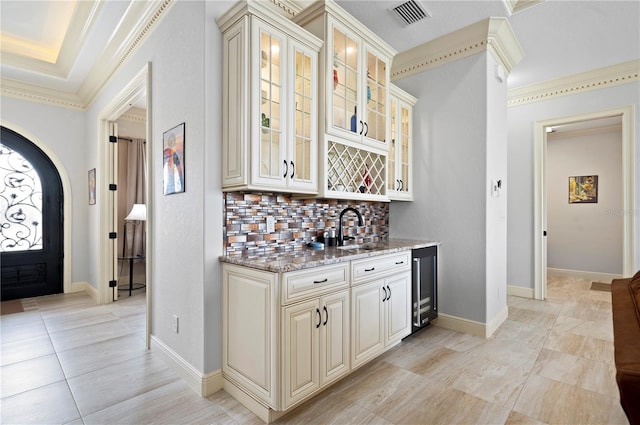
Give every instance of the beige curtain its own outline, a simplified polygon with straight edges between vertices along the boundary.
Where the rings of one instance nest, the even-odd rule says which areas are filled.
[[[145,139],[132,139],[127,145],[126,186],[125,190],[126,194],[126,217],[134,204],[146,204],[145,193],[144,189],[146,180],[146,160]],[[130,221],[125,225],[126,233],[126,239],[125,256],[146,256],[144,241],[145,242],[146,222]]]

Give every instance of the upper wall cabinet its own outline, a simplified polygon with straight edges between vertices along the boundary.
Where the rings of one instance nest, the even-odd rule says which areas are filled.
[[[321,125],[324,125],[324,132],[341,139],[357,142],[376,148],[386,149],[389,141],[389,102],[390,70],[395,50],[349,14],[332,0],[321,0],[314,3],[296,15],[294,21],[325,41],[320,56],[320,103]]]
[[[223,35],[223,131],[222,182],[223,190],[266,190],[313,194],[318,192],[317,152],[318,146],[318,77],[318,55],[322,41],[281,15],[269,1],[242,1],[217,21]]]
[[[391,101],[390,99],[391,110],[390,115],[391,137],[387,162],[388,175],[387,186],[387,193],[390,200],[404,200],[408,201],[413,200],[412,163],[412,155],[413,107],[416,102],[416,98],[405,92],[393,84],[391,86]]]

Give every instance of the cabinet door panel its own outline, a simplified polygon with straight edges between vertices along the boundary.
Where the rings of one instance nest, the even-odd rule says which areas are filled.
[[[287,157],[289,162],[289,168],[287,176],[287,184],[291,187],[317,191],[317,150],[318,143],[317,114],[317,54],[305,47],[290,41],[291,47],[290,57],[292,65],[290,71],[293,76],[293,84],[290,96],[292,108],[292,120],[289,132],[290,137]]]
[[[284,354],[284,379],[285,409],[319,388],[319,325],[322,319],[317,299],[293,305],[284,309],[283,323],[285,327],[283,345],[282,349]]]
[[[410,292],[411,272],[405,272],[396,277],[386,279],[385,284],[388,293],[385,303],[386,317],[385,346],[401,339],[409,334],[411,330],[411,297]]]
[[[379,280],[378,280],[352,288],[352,367],[358,366],[376,355],[384,349],[384,313],[382,299],[382,287],[385,281]]]
[[[251,389],[254,395],[265,403],[276,408],[279,393],[276,389],[277,339],[277,321],[275,313],[277,305],[276,277],[274,273],[259,271],[231,265],[223,265],[223,373]]]
[[[286,154],[286,142],[284,138],[286,125],[285,116],[286,104],[284,96],[287,92],[283,85],[286,80],[284,74],[287,65],[285,36],[270,26],[256,20],[256,29],[253,36],[253,48],[258,50],[252,56],[259,59],[254,64],[254,82],[260,90],[254,90],[253,99],[255,113],[249,115],[253,118],[252,129],[252,151],[258,154],[252,156],[252,183],[269,185],[275,187],[286,185],[285,172],[289,164],[285,164]]]
[[[321,386],[334,380],[348,372],[350,363],[349,355],[350,351],[349,346],[350,341],[349,337],[350,333],[349,320],[349,291],[345,290],[335,294],[322,298],[321,303],[323,314],[323,325],[321,329],[320,378]]]

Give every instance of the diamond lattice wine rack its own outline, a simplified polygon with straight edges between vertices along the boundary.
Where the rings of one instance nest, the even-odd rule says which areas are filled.
[[[327,149],[326,179],[325,183],[328,194],[337,198],[381,200],[387,200],[386,193],[386,156],[381,154],[335,142],[328,140]]]

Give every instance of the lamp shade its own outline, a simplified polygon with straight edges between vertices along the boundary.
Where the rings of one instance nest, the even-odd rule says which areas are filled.
[[[134,204],[131,210],[127,216],[126,215],[125,220],[130,221],[135,220],[142,221],[146,221],[146,205],[144,204]]]

